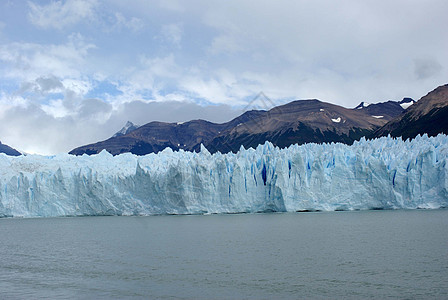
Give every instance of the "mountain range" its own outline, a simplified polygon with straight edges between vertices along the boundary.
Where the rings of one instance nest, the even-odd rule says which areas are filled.
[[[434,136],[440,133],[448,134],[448,84],[446,84],[437,88],[423,97],[415,104],[408,108],[405,112],[389,122],[375,132],[372,137],[377,137],[389,135],[396,137],[400,136],[404,139],[413,138],[419,134],[427,134],[430,136]]]
[[[141,126],[137,125],[136,125],[129,121],[128,120],[124,127],[114,134],[112,137],[116,137],[125,135],[135,130]]]
[[[268,141],[279,147],[286,147],[292,144],[335,142],[350,144],[362,137],[373,138],[389,135],[405,139],[424,134],[434,136],[440,133],[448,133],[448,84],[438,87],[416,102],[410,98],[405,98],[401,101],[390,101],[372,104],[362,102],[354,108],[350,109],[317,100],[299,100],[267,110],[253,110],[247,111],[229,122],[219,124],[203,120],[194,120],[182,123],[149,122],[141,127],[128,121],[124,127],[109,139],[73,149],[70,153],[75,155],[96,154],[105,149],[113,155],[128,152],[138,155],[159,152],[169,147],[176,151],[182,149],[186,151],[200,151],[201,143],[212,153],[218,152],[225,153],[238,151],[242,146],[246,148],[255,147]],[[20,152],[0,142],[0,153],[18,156]]]
[[[267,110],[251,110],[226,123],[218,124],[203,120],[194,120],[182,123],[151,122],[139,127],[129,122],[114,136],[104,141],[83,146],[72,150],[70,154],[80,155],[85,154],[96,154],[105,149],[113,155],[128,152],[139,155],[158,152],[168,147],[174,150],[199,151],[201,143],[212,153],[218,152],[225,153],[238,151],[242,145],[244,148],[255,147],[268,141],[279,147],[286,147],[294,143],[302,144],[307,143],[340,142],[350,144],[362,137],[371,135],[389,121],[403,113],[406,107],[411,105],[416,101],[406,98],[401,101],[391,101],[374,104],[363,103],[352,109],[346,108],[314,99],[310,100],[299,100]]]
[[[7,145],[3,144],[0,141],[0,153],[3,153],[7,155],[14,156],[20,156],[21,154],[20,152],[14,149]]]

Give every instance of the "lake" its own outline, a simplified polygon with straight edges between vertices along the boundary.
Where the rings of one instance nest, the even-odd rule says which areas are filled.
[[[97,217],[22,219],[0,219],[0,299],[32,298],[107,298],[232,299],[269,299],[384,298],[389,297],[405,299],[448,298],[448,210],[400,210],[396,211],[375,211],[215,215],[126,217]]]

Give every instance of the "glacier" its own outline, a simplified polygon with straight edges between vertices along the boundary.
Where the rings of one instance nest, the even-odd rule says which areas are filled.
[[[280,212],[384,209],[407,209],[448,207],[448,136],[441,134],[435,137],[419,136],[412,140],[395,139],[388,137],[371,140],[362,139],[352,145],[336,144],[308,144],[280,149],[268,142],[253,149],[241,148],[239,152],[226,154],[216,153],[212,155],[202,146],[199,153],[181,151],[175,152],[168,148],[157,154],[137,156],[128,153],[114,156],[105,151],[93,156],[74,156],[67,154],[48,156],[31,155],[15,157],[0,154],[0,217],[40,217],[106,215],[202,214],[223,213]]]

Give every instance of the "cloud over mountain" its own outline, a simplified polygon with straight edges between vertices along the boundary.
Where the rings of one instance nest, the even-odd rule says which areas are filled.
[[[205,106],[228,105],[242,110],[261,90],[278,105],[291,100],[316,98],[347,107],[353,107],[362,101],[375,102],[406,97],[419,98],[435,86],[444,84],[448,75],[448,43],[443,38],[447,24],[445,13],[448,9],[448,2],[440,0],[410,2],[403,0],[389,2],[367,1],[279,1],[260,4],[253,0],[216,2],[204,1],[141,1],[67,0],[44,2],[30,0],[26,2],[18,1],[3,1],[0,5],[0,120],[6,122],[5,116],[28,110],[28,119],[40,119],[43,114],[60,122],[60,118],[78,120],[79,114],[86,113],[82,119],[88,119],[95,110],[96,127],[105,126],[128,102],[177,101]],[[124,122],[135,117],[129,114]],[[68,134],[64,140],[72,140]],[[122,122],[111,132],[122,126]]]

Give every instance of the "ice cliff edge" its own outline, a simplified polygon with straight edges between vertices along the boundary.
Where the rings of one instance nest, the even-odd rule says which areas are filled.
[[[165,150],[160,153],[141,156],[122,154],[114,157],[105,151],[93,156],[75,156],[64,154],[49,157],[33,155],[12,157],[0,154],[0,216],[41,217],[95,215],[134,215],[257,212],[272,211],[394,209],[436,208],[448,206],[448,137],[443,134],[436,137],[419,136],[411,141],[385,137],[369,141],[364,139],[349,146],[341,144],[308,144],[300,146],[294,145],[284,149],[277,148],[268,142],[254,149],[242,149],[236,154],[210,154],[204,147],[200,153]]]

